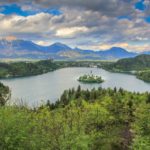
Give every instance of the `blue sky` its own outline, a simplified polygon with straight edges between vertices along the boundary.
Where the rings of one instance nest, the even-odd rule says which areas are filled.
[[[54,15],[60,15],[61,13],[58,9],[54,8],[53,9],[51,8],[52,9],[45,8],[47,9],[32,10],[22,10],[21,6],[20,6],[15,3],[13,4],[1,5],[0,8],[1,11],[0,12],[3,14],[7,15],[16,14],[22,16],[28,16],[36,14],[40,12],[48,13]]]
[[[118,0],[114,1],[110,0],[88,0],[84,1],[76,0],[72,1],[68,0],[50,0],[52,1],[47,0],[41,1],[43,0],[25,0],[27,1],[20,0],[16,0],[12,1],[6,0],[0,3],[0,22],[1,26],[0,33],[0,38],[14,37],[14,39],[19,38],[27,40],[31,40],[39,44],[48,45],[54,42],[62,42],[72,46],[77,46],[82,48],[99,50],[103,49],[107,49],[113,46],[119,46],[127,49],[131,51],[145,51],[149,50],[150,45],[149,44],[150,36],[148,33],[150,26],[150,0]]]
[[[139,2],[135,3],[135,8],[143,11],[147,8],[146,7],[144,4],[144,0],[140,0]]]
[[[143,12],[147,9],[147,7],[144,3],[144,0],[140,0],[136,3],[135,4],[135,8]],[[150,16],[146,16],[144,17],[143,17],[145,21],[148,21],[146,22],[150,23]]]

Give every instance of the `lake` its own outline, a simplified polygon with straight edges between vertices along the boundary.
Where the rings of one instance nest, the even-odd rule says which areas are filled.
[[[99,68],[80,68],[74,67],[76,68],[65,68],[61,69],[45,74],[35,76],[18,78],[1,80],[1,82],[10,87],[12,94],[12,101],[20,101],[20,100],[31,106],[33,106],[38,105],[44,101],[51,100],[49,101],[54,102],[60,97],[64,90],[71,88],[77,88],[79,84],[84,89],[89,89],[101,87],[106,88],[110,87],[111,88],[117,87],[118,88],[122,87],[124,89],[129,91],[142,92],[150,91],[150,84],[136,78],[135,76],[127,74],[115,73],[109,72]],[[92,71],[94,75],[98,75],[102,77],[102,78],[106,81],[100,84],[87,84],[79,83],[77,80],[80,76],[86,74],[90,74],[91,70]]]

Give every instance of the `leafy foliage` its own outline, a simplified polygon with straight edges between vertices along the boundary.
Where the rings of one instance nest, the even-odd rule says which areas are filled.
[[[117,72],[122,72],[134,74],[136,75],[136,77],[145,81],[150,82],[150,55],[140,55],[134,58],[130,58],[122,59],[114,63],[108,64],[103,64],[103,68],[110,71]]]
[[[33,62],[22,62],[8,63],[10,64],[4,63],[0,63],[0,78],[17,77],[33,75],[34,75],[45,73],[56,69],[59,67],[51,60],[41,60],[43,61]]]
[[[150,102],[150,93],[133,93],[125,91],[122,89],[117,90],[116,88],[112,89],[94,89],[90,91],[86,90],[82,90],[80,86],[76,89],[65,90],[59,101],[52,105],[48,100],[47,105],[43,105],[38,108],[31,109],[24,106],[6,106],[0,107],[0,149],[15,150],[25,149],[38,150],[44,149],[57,150],[55,149],[67,150],[71,149],[76,150],[95,150],[100,149],[104,150],[137,149],[148,149],[150,144],[149,140],[150,134],[149,128],[150,122],[149,116]]]
[[[48,60],[43,60],[35,62],[22,62],[4,63],[0,63],[0,78],[4,78],[19,77],[35,75],[41,74],[56,70],[57,69],[67,67],[89,67],[102,64],[106,63],[104,62],[100,62],[96,61],[94,62],[80,61],[74,62],[58,61],[54,61],[50,59]]]
[[[103,81],[103,79],[99,76],[94,76],[93,74],[91,75],[84,75],[79,77],[78,81],[85,83],[102,83]]]
[[[136,70],[136,71],[149,69],[150,67],[150,55],[146,55],[142,54],[144,55],[140,55],[133,58],[127,58],[119,60],[117,62],[104,66],[107,70],[108,69],[114,71],[129,71]]]
[[[4,106],[9,99],[11,95],[9,87],[5,86],[1,83],[0,84],[0,106]]]
[[[143,71],[139,72],[136,74],[137,78],[141,79],[145,81],[150,82],[150,70],[146,71]]]

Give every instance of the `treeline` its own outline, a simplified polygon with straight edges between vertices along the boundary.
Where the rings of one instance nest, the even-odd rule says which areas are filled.
[[[136,77],[147,82],[150,82],[150,55],[140,55],[133,58],[128,58],[119,60],[116,62],[108,64],[104,63],[102,67],[107,70],[110,71],[117,72],[130,73],[136,75]]]
[[[146,55],[142,54],[144,55],[140,55],[133,58],[129,58],[121,59],[116,62],[109,64],[104,64],[103,66],[104,68],[112,71],[117,71],[119,72],[124,71],[122,72],[138,71],[149,70],[150,68],[150,55]]]
[[[67,67],[90,67],[92,65],[100,64],[100,62],[79,62],[70,62],[62,61],[44,60],[40,60],[42,61],[32,62],[22,62],[4,63],[0,63],[0,78],[4,78],[21,77],[35,75],[41,74],[56,70],[57,69]]]
[[[112,89],[104,89],[100,88],[91,90],[82,90],[80,86],[76,89],[65,90],[59,101],[52,105],[49,101],[45,105],[32,109],[25,106],[0,106],[0,149],[14,150],[19,149],[39,150],[43,149],[52,150],[96,150],[100,149],[105,150],[124,150],[131,149],[135,150],[139,149],[144,150],[148,150],[150,146],[150,127],[149,129],[150,121],[149,115],[150,105],[150,93],[134,93],[128,92],[122,89],[117,90],[116,88]]]
[[[43,61],[33,62],[22,62],[6,63],[0,63],[0,78],[1,78],[18,77],[34,75],[45,73],[51,71],[52,71],[58,68],[58,65],[56,64],[51,60],[41,60]]]
[[[50,110],[54,110],[64,108],[64,109],[68,108],[72,109],[72,106],[84,113],[89,117],[88,123],[83,125],[87,127],[81,129],[87,135],[91,137],[96,137],[93,139],[89,139],[94,142],[92,146],[86,149],[92,149],[97,150],[95,149],[120,150],[126,150],[130,149],[135,150],[139,149],[144,150],[148,150],[150,146],[150,120],[149,116],[150,104],[150,93],[146,92],[145,93],[131,92],[126,91],[121,88],[119,89],[113,88],[115,89],[109,89],[111,88],[105,89],[101,88],[89,90],[82,90],[80,86],[76,89],[71,89],[64,91],[60,99],[55,104],[51,104],[48,100],[47,105]],[[80,116],[80,114],[77,118],[85,117],[87,119],[85,116]],[[91,132],[86,132],[86,129]]]
[[[147,82],[150,82],[150,70],[146,71],[143,71],[136,73],[137,78],[138,78]]]

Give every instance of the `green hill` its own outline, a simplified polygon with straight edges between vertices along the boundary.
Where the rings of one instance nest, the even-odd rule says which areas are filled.
[[[136,73],[137,78],[141,79],[147,82],[150,82],[150,70],[146,71],[143,71]]]
[[[104,66],[107,69],[114,71],[131,71],[136,70],[134,71],[145,70],[149,70],[150,68],[150,55],[148,55],[142,54],[144,55],[140,55],[133,58],[128,58],[119,60],[116,62],[112,64]]]
[[[58,68],[59,66],[51,60],[40,60],[42,61],[34,62],[21,62],[5,63],[0,63],[0,78],[4,78],[19,77],[25,76],[36,75],[44,73],[51,71],[52,71]]]
[[[3,150],[131,150],[148,150],[150,145],[150,127],[149,129],[150,121],[149,113],[150,105],[150,93],[133,93],[125,91],[122,89],[117,90],[116,88],[112,89],[93,89],[92,91],[86,90],[82,90],[79,86],[78,89],[71,89],[64,92],[59,100],[54,104],[47,103],[47,105],[32,109],[25,106],[10,105],[2,106],[0,108],[0,149]],[[0,89],[0,94],[4,93]]]
[[[142,54],[144,55],[140,55],[133,58],[129,58],[118,60],[117,62],[109,64],[104,64],[103,67],[104,69],[115,72],[123,72],[135,74],[137,78],[141,79],[147,82],[150,82],[150,55]]]

